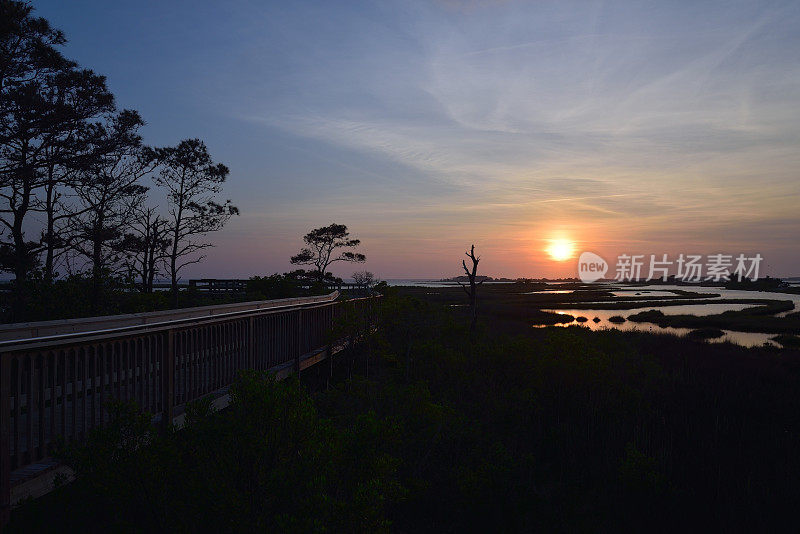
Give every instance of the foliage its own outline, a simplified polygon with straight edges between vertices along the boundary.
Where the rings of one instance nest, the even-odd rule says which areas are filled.
[[[25,231],[33,213],[42,210],[40,194],[52,183],[54,166],[73,167],[76,153],[66,156],[65,151],[72,152],[72,138],[79,137],[90,122],[114,110],[113,97],[106,87],[104,78],[65,59],[56,48],[66,42],[61,32],[50,27],[46,20],[32,16],[32,8],[28,3],[2,0],[0,7],[1,16],[0,49],[3,53],[0,62],[0,210],[4,241],[4,264],[16,277],[14,308],[16,312],[23,312],[27,295],[27,282],[31,268],[37,261],[33,257],[55,243],[51,232],[41,244],[27,237]]]
[[[196,253],[211,245],[200,237],[220,229],[238,210],[229,203],[214,200],[229,170],[223,165],[212,162],[203,142],[192,138],[171,147],[152,149],[144,146],[138,131],[145,123],[135,110],[117,110],[112,93],[107,89],[105,77],[64,58],[60,50],[66,41],[64,34],[33,14],[33,7],[27,2],[0,0],[0,230],[0,269],[14,274],[13,299],[5,313],[18,322],[32,316],[33,292],[42,290],[39,278],[50,284],[58,279],[89,272],[93,280],[89,297],[95,314],[104,307],[106,279],[127,276],[140,279],[139,290],[152,292],[154,279],[162,270],[167,249],[173,281],[183,266],[203,260]],[[147,188],[140,182],[158,166],[160,170],[153,180],[166,191],[171,205],[170,236],[166,236],[166,209],[147,205]],[[178,298],[176,281],[173,302]]]
[[[790,348],[795,348],[800,349],[800,336],[783,334],[773,337],[772,340],[780,343],[783,347]]]
[[[247,283],[247,294],[249,300],[260,300],[286,298],[297,296],[301,293],[301,287],[300,282],[297,278],[290,276],[278,273],[267,276],[255,276],[250,278]]]
[[[688,338],[698,340],[713,339],[721,337],[725,335],[724,331],[717,328],[700,328],[690,331],[687,335]]]
[[[658,310],[649,310],[630,315],[627,320],[639,322],[651,322],[663,327],[667,326],[698,329],[699,328],[725,329],[748,332],[761,332],[791,335],[800,330],[800,315],[789,313],[784,317],[776,316],[776,314],[793,310],[795,306],[791,300],[779,301],[772,300],[741,310],[731,310],[716,314],[699,316],[688,314],[668,315]]]
[[[171,244],[168,221],[161,216],[155,208],[140,204],[132,207],[132,211],[136,219],[134,223],[130,225],[118,246],[125,254],[125,266],[127,270],[129,279],[135,284],[138,279],[140,291],[147,293],[152,293],[156,275],[160,272],[163,265],[168,256],[168,251]]]
[[[387,530],[386,505],[402,496],[396,477],[397,461],[377,445],[393,438],[395,430],[391,422],[378,419],[374,414],[362,413],[346,427],[320,415],[312,399],[298,388],[297,382],[277,383],[265,373],[245,372],[231,388],[231,404],[224,413],[216,413],[207,401],[188,406],[184,429],[160,431],[151,425],[149,414],[140,414],[132,404],[111,404],[109,423],[92,433],[85,447],[67,447],[62,455],[76,471],[79,480],[77,489],[86,504],[91,503],[92,514],[73,510],[71,521],[78,521],[81,528],[102,526],[102,530],[194,532],[203,531],[253,531],[316,532],[351,530],[377,532]]]
[[[204,257],[195,254],[213,245],[200,239],[207,234],[221,229],[232,216],[240,214],[238,208],[232,205],[230,199],[221,204],[215,198],[230,171],[224,164],[213,162],[205,144],[200,139],[186,139],[174,147],[159,148],[156,152],[161,166],[154,179],[156,184],[166,190],[169,203],[169,230],[171,246],[168,252],[169,272],[171,277],[173,305],[177,306],[179,273],[184,267],[200,262]]]
[[[101,297],[101,279],[104,272],[120,268],[126,250],[121,244],[125,229],[135,221],[134,207],[143,204],[148,189],[139,184],[140,179],[152,170],[157,163],[151,150],[144,148],[138,130],[145,124],[137,112],[126,110],[111,118],[109,126],[95,125],[92,142],[97,146],[97,154],[88,165],[87,173],[73,186],[79,201],[78,213],[70,219],[72,245],[71,249],[88,260],[92,278],[94,282],[90,296],[93,307],[98,308]]]
[[[100,281],[104,297],[98,305],[94,305],[89,298],[95,281],[81,276],[71,276],[48,283],[42,280],[34,280],[29,283],[29,299],[23,320],[32,321],[67,319],[100,315],[111,315],[162,310],[169,308],[169,302],[163,292],[145,294],[129,290],[128,286],[116,278],[104,273]],[[7,293],[0,301],[2,323],[12,318],[9,314],[9,306]],[[18,315],[13,319],[20,319]]]
[[[352,278],[355,284],[360,288],[367,289],[371,289],[378,281],[373,273],[369,271],[363,270],[361,271],[357,271],[352,273]]]
[[[339,261],[362,263],[367,260],[364,254],[341,249],[353,248],[360,245],[360,240],[350,238],[346,225],[333,223],[327,226],[315,229],[306,234],[303,238],[306,245],[298,254],[291,257],[291,263],[297,265],[312,265],[317,278],[320,282],[325,278],[328,266]]]
[[[371,313],[378,325],[339,354],[331,387],[308,396],[295,381],[279,385],[260,373],[246,373],[232,389],[233,406],[215,414],[204,403],[190,410],[185,429],[159,438],[143,428],[136,434],[156,441],[139,452],[120,427],[89,445],[90,466],[99,470],[51,500],[47,510],[52,521],[81,514],[68,504],[77,501],[76,492],[85,491],[82,502],[96,504],[103,517],[84,515],[99,529],[341,531],[390,530],[398,532],[780,530],[794,522],[800,469],[795,452],[800,444],[800,401],[796,394],[800,368],[797,352],[698,343],[672,336],[610,330],[595,332],[579,327],[535,329],[518,327],[500,316],[486,317],[472,336],[459,313],[421,299],[388,296],[377,309],[353,308],[334,337],[348,336]],[[38,503],[16,512],[17,528],[30,527]],[[147,465],[137,473],[125,464],[129,452]],[[120,448],[124,452],[119,469],[109,458]]]

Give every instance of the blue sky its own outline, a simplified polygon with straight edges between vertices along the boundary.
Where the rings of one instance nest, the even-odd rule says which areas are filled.
[[[306,230],[335,221],[345,223],[363,241],[369,269],[386,278],[455,275],[464,249],[475,241],[488,274],[512,276],[574,275],[574,264],[551,262],[542,251],[551,239],[561,238],[609,257],[622,253],[761,253],[771,274],[800,274],[797,241],[800,218],[800,2],[509,2],[452,0],[439,2],[167,2],[35,1],[35,8],[69,36],[66,54],[107,77],[121,107],[137,108],[146,120],[145,141],[156,145],[173,144],[186,137],[204,138],[215,158],[232,168],[226,192],[243,214],[213,239],[218,245],[189,276],[242,276],[287,270]],[[346,265],[335,271],[346,276],[354,269]]]

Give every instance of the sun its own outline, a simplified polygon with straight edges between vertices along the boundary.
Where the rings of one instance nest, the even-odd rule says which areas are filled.
[[[554,261],[565,261],[569,259],[573,256],[575,248],[574,243],[565,239],[556,239],[551,241],[546,251]]]

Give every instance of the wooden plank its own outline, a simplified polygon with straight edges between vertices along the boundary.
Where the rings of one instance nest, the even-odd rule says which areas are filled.
[[[46,454],[45,435],[46,393],[47,357],[44,353],[39,355],[41,362],[37,389],[38,399],[38,447],[36,451],[35,459],[43,458]]]
[[[10,451],[11,429],[10,421],[11,369],[11,356],[6,354],[0,354],[0,526],[5,524],[9,521],[11,500],[10,493],[11,457]]]
[[[51,377],[50,386],[50,445],[47,453],[50,454],[55,442],[56,434],[57,407],[58,393],[58,385],[57,381],[58,369],[58,353],[54,351],[48,352],[48,357],[52,359],[52,363],[50,366],[50,373]]]
[[[162,371],[162,421],[167,428],[172,422],[174,410],[174,380],[175,362],[174,339],[174,333],[171,329],[166,337],[165,356]]]

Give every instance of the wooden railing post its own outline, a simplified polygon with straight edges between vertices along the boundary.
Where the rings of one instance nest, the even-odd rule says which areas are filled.
[[[299,381],[300,375],[300,359],[302,352],[302,332],[303,330],[302,326],[303,312],[301,308],[298,311],[296,335],[296,339],[295,370],[296,375]]]
[[[170,329],[167,333],[167,345],[162,364],[161,374],[162,382],[162,422],[165,429],[169,429],[173,422],[175,391],[174,386],[175,358],[175,353],[174,330]]]
[[[7,524],[10,518],[10,469],[11,465],[10,458],[10,391],[11,359],[10,354],[0,354],[0,530]]]
[[[255,320],[253,316],[250,316],[248,322],[248,365],[249,369],[256,369],[255,360],[255,337],[254,332]]]
[[[326,336],[328,336],[326,347],[327,354],[329,362],[329,380],[333,378],[334,367],[332,345],[332,330],[334,326],[334,321],[336,304],[335,303],[325,308],[326,311],[324,315],[325,321],[324,331]]]

